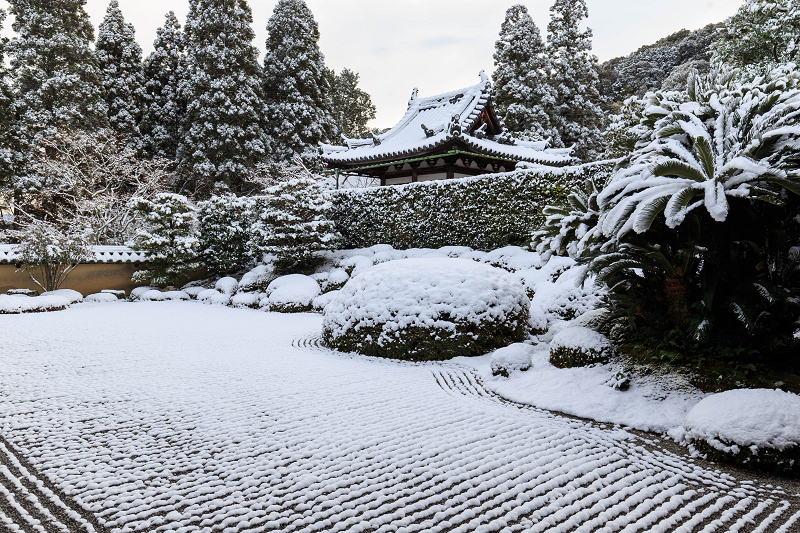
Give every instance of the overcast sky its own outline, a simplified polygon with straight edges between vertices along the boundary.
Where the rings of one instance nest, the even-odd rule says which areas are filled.
[[[412,89],[418,86],[421,97],[477,84],[479,70],[492,73],[494,44],[507,8],[516,3],[524,3],[545,36],[551,0],[306,0],[320,26],[321,38],[320,44],[328,66],[338,71],[345,67],[360,73],[362,88],[371,94],[378,111],[373,126],[386,127],[394,125],[402,116]],[[587,0],[590,16],[587,23],[594,33],[594,51],[601,61],[627,54],[642,46],[683,28],[697,29],[709,23],[722,21],[734,13],[744,0]],[[134,24],[138,41],[146,54],[150,53],[157,28],[163,24],[165,12],[173,9],[182,22],[188,9],[188,0],[118,0],[127,21]],[[254,17],[255,43],[263,59],[266,25],[276,0],[251,0]],[[104,16],[109,0],[87,0],[86,8],[96,28]],[[7,7],[6,0],[0,0],[0,7]]]

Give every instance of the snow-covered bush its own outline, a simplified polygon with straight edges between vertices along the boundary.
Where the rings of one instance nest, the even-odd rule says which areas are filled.
[[[108,293],[95,293],[87,296],[84,301],[92,303],[100,303],[115,302],[120,300],[116,295]]]
[[[299,312],[310,311],[312,307],[312,302],[320,293],[320,285],[312,278],[298,273],[279,277],[271,282],[267,288],[265,296],[261,301],[261,306],[275,312]]]
[[[333,223],[328,217],[331,206],[324,189],[302,164],[298,159],[295,165],[287,168],[284,180],[266,190],[261,205],[257,204],[251,231],[251,248],[263,254],[275,255],[274,266],[278,274],[300,273],[311,273],[320,262],[317,252],[332,249],[337,243],[338,237]]]
[[[534,349],[531,345],[520,343],[516,343],[496,350],[490,358],[490,367],[494,376],[510,377],[511,374],[528,370],[531,366],[531,355]]]
[[[684,439],[709,457],[763,469],[796,475],[800,474],[800,396],[779,390],[765,389],[739,389],[712,395],[702,400],[689,412],[683,425]]]
[[[88,238],[84,232],[74,228],[65,231],[49,223],[34,220],[22,234],[22,242],[16,249],[22,269],[26,271],[34,282],[45,291],[56,291],[66,279],[70,272],[80,263],[90,258],[87,243]]]
[[[191,300],[190,296],[184,291],[162,291],[155,289],[151,289],[144,292],[138,297],[142,301],[160,301]]]
[[[133,281],[145,281],[160,286],[174,285],[177,281],[198,269],[199,265],[196,261],[197,240],[195,226],[195,209],[186,197],[171,193],[160,193],[151,201],[144,198],[133,198],[130,204],[132,209],[139,213],[143,220],[144,228],[138,231],[131,246],[148,253],[147,269],[134,273]]]
[[[543,222],[541,210],[547,204],[562,204],[568,191],[591,177],[598,183],[604,182],[614,168],[615,162],[604,162],[562,169],[523,170],[505,174],[488,175],[450,180],[441,180],[396,186],[361,189],[340,189],[332,195],[333,208],[330,215],[343,239],[343,248],[358,248],[387,243],[397,249],[414,248],[438,248],[444,246],[465,246],[486,251],[510,244],[527,244],[532,230]]]
[[[603,335],[585,327],[577,326],[575,327],[568,327],[558,332],[553,338],[550,344],[550,363],[560,368],[572,368],[607,362],[613,354],[613,348],[609,340]]]
[[[250,217],[250,203],[247,198],[241,198],[231,195],[215,196],[208,200],[198,204],[197,210],[198,232],[198,257],[211,276],[224,275],[238,271],[252,262],[252,258],[248,248]]]
[[[264,265],[262,264],[245,273],[239,282],[238,288],[239,292],[261,292],[265,291],[271,282],[277,277],[271,265]]]
[[[519,280],[507,272],[491,266],[464,259],[431,259],[398,260],[380,264],[352,277],[335,298],[324,307],[323,337],[328,344],[342,351],[358,352],[368,355],[413,360],[438,360],[458,356],[478,355],[493,349],[524,340],[528,335],[528,310],[530,303],[524,287]]]
[[[62,310],[70,305],[70,301],[66,298],[56,295],[42,295],[33,297],[18,295],[9,295],[5,294],[0,296],[0,314],[14,314],[34,312],[44,312]]]

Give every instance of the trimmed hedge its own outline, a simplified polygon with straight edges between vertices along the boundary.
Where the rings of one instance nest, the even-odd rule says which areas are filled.
[[[362,189],[341,189],[332,194],[333,207],[329,215],[343,239],[342,248],[361,248],[386,243],[397,249],[420,248],[439,248],[445,246],[465,246],[481,250],[490,250],[509,245],[529,244],[531,233],[544,221],[543,206],[564,203],[568,193],[590,177],[603,182],[613,171],[616,161],[604,161],[574,167],[521,170],[508,173]]]

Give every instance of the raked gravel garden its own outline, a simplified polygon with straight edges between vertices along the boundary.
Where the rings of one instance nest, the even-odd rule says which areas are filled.
[[[380,245],[369,249],[328,253],[326,266],[313,275],[271,279],[264,265],[242,276],[168,292],[147,288],[135,290],[133,302],[108,293],[79,300],[67,291],[42,297],[5,296],[3,314],[0,386],[0,531],[287,531],[409,532],[414,531],[575,531],[788,532],[800,529],[800,483],[790,477],[773,476],[712,462],[693,443],[703,441],[719,448],[748,445],[780,455],[798,441],[796,412],[780,396],[768,416],[740,406],[758,404],[758,399],[706,394],[676,373],[641,372],[613,357],[570,369],[551,365],[551,352],[571,344],[558,336],[602,353],[603,343],[581,326],[600,295],[569,260],[542,263],[537,254],[510,247],[487,253],[461,248],[397,251]],[[363,320],[379,293],[346,311],[360,280],[381,277],[398,305],[392,312],[398,323],[414,303],[412,287],[428,279],[427,296],[452,318],[496,313],[458,296],[465,285],[476,295],[482,285],[503,292],[509,313],[518,286],[529,330],[541,332],[479,356],[436,361],[401,361],[331,349],[347,320]],[[64,300],[56,312],[18,313],[8,301]],[[436,272],[443,265],[453,266],[450,283]]]

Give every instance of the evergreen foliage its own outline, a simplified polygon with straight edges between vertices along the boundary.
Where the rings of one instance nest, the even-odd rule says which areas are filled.
[[[338,235],[328,215],[331,208],[331,204],[319,182],[298,162],[297,166],[289,167],[285,173],[281,182],[267,189],[255,214],[255,220],[251,230],[253,234],[251,248],[262,254],[270,254],[275,256],[275,270],[277,274],[302,273],[311,273],[320,260],[315,252],[332,249],[338,242]]]
[[[21,158],[17,148],[18,135],[14,132],[18,132],[14,108],[15,98],[7,81],[8,73],[5,61],[5,49],[8,39],[4,37],[0,39],[0,193],[10,187],[12,177],[18,170]],[[6,12],[0,8],[0,32],[6,17]],[[5,224],[0,220],[0,228]]]
[[[249,265],[253,261],[248,246],[250,226],[252,212],[250,208],[253,203],[249,198],[239,198],[232,195],[216,196],[198,204],[197,218],[198,222],[198,247],[200,260],[211,276],[220,277],[234,273]]]
[[[213,183],[216,189],[238,191],[258,161],[265,156],[263,125],[263,101],[261,83],[261,71],[257,59],[257,50],[253,47],[252,12],[246,0],[192,0],[185,28],[187,44],[186,74],[181,83],[180,96],[188,104],[182,126],[178,156],[180,165],[205,182]]]
[[[345,68],[338,74],[330,70],[331,80],[331,89],[330,93],[331,111],[335,125],[341,135],[347,138],[362,138],[368,135],[367,123],[376,117],[376,108],[373,103],[370,95],[358,87],[359,79],[359,74]]]
[[[36,195],[41,187],[41,178],[26,165],[34,159],[32,151],[40,138],[53,134],[59,129],[82,129],[91,131],[107,123],[107,112],[99,72],[89,45],[94,39],[93,29],[84,8],[85,0],[9,0],[10,12],[15,18],[12,28],[17,34],[6,46],[12,73],[12,92],[15,96],[13,107],[18,120],[12,131],[16,137],[13,159],[23,164],[16,170],[6,186],[12,196]]]
[[[109,126],[128,141],[129,146],[137,148],[141,147],[142,142],[139,128],[145,103],[144,77],[141,48],[135,40],[135,32],[133,26],[125,21],[117,0],[111,0],[104,19],[99,28],[98,38],[94,52],[105,94],[105,100],[108,108]]]
[[[172,285],[198,269],[200,264],[196,262],[198,242],[195,227],[195,209],[185,196],[172,193],[159,193],[152,201],[139,197],[132,198],[129,206],[141,216],[144,228],[139,230],[130,245],[136,249],[148,252],[147,269],[138,271],[133,276],[133,281],[144,282],[163,287]]]
[[[747,0],[736,14],[727,20],[720,38],[712,45],[715,59],[737,66],[762,65],[774,65],[782,63],[800,61],[800,4],[795,0]]]
[[[493,98],[499,115],[508,129],[530,140],[541,140],[552,139],[555,145],[560,146],[559,133],[552,128],[550,117],[555,105],[553,90],[549,84],[548,77],[550,66],[546,48],[539,30],[524,5],[517,4],[507,10],[505,20],[501,26],[500,37],[496,42],[494,55],[495,69],[493,74],[494,88]]]
[[[548,46],[551,62],[555,104],[550,118],[553,125],[559,132],[561,142],[566,146],[576,145],[575,155],[585,160],[591,159],[596,153],[600,145],[603,114],[599,105],[602,100],[599,91],[597,58],[590,53],[592,32],[589,28],[581,32],[580,25],[589,14],[584,0],[556,0],[551,9],[551,20],[548,26]]]
[[[147,97],[147,104],[142,121],[141,130],[144,137],[145,150],[152,155],[175,159],[180,138],[180,129],[187,105],[179,92],[185,50],[185,40],[179,21],[171,10],[166,16],[165,25],[157,30],[157,36],[154,42],[154,50],[148,57],[144,66],[145,86]]]
[[[333,137],[334,120],[329,111],[329,94],[331,90],[323,55],[318,45],[320,35],[318,25],[304,0],[278,0],[267,26],[269,34],[266,43],[267,52],[264,62],[264,93],[267,105],[267,133],[271,155],[275,159],[288,161],[310,149],[316,150],[320,142]]]

